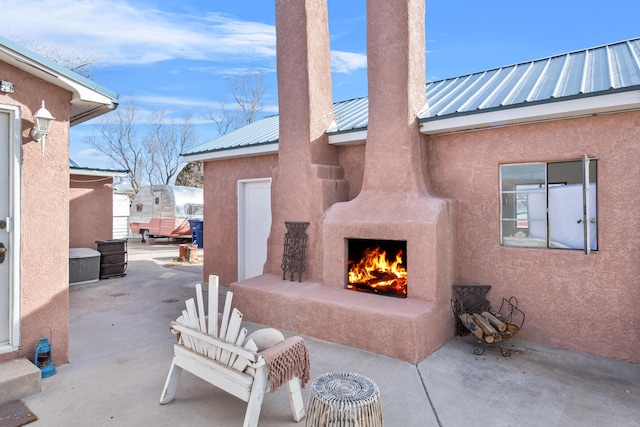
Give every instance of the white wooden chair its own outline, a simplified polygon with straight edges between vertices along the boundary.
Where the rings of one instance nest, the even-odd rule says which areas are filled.
[[[186,301],[186,308],[175,322],[171,322],[170,329],[179,337],[174,347],[174,355],[160,400],[161,405],[171,402],[174,398],[181,372],[183,369],[248,403],[243,423],[244,427],[257,426],[264,394],[269,386],[269,370],[264,357],[258,352],[255,344],[251,339],[242,347],[247,334],[246,328],[241,328],[242,314],[236,309],[231,310],[232,293],[228,291],[222,315],[205,315],[201,284],[196,284],[196,300],[190,299]],[[300,379],[294,376],[287,383],[288,393],[294,421],[298,422],[305,417],[304,405],[300,387]],[[216,313],[218,305],[218,277],[211,275],[209,279],[208,303],[209,313]],[[273,347],[287,345],[288,340]]]

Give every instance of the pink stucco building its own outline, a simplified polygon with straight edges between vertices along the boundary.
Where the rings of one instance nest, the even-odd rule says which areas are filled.
[[[113,182],[115,177],[127,177],[127,172],[122,170],[87,168],[72,164],[70,169],[69,218],[69,248],[96,248],[96,240],[108,240],[114,237],[113,205]]]
[[[79,186],[70,184],[69,149],[69,127],[113,110],[118,105],[116,94],[0,36],[0,78],[2,85],[0,92],[0,169],[5,172],[0,179],[0,240],[6,249],[4,260],[0,265],[0,362],[23,357],[33,359],[35,338],[42,326],[50,327],[52,336],[54,364],[68,362],[68,332],[69,288],[68,255],[70,244],[70,196]],[[55,120],[47,137],[44,152],[40,143],[33,140],[30,134],[34,126],[33,116],[44,101]],[[87,243],[74,234],[72,238],[75,245]],[[111,193],[109,188],[108,206],[111,207]],[[104,229],[100,236],[108,236]]]
[[[519,338],[640,364],[639,313],[634,309],[640,295],[637,284],[638,212],[640,101],[640,39],[635,39],[436,82],[425,82],[424,2],[405,0],[367,0],[368,98],[332,103],[326,0],[277,0],[276,4],[279,116],[263,119],[185,153],[188,161],[205,161],[204,275],[217,274],[234,292],[234,300],[248,320],[380,353],[412,362],[422,360],[454,335],[454,319],[450,307],[453,284],[490,284],[489,300],[496,309],[503,298],[516,296],[527,319]],[[402,242],[408,276],[405,299],[346,290],[351,246],[360,241]],[[302,281],[283,279],[282,263],[285,250],[285,222],[307,222],[306,258]]]

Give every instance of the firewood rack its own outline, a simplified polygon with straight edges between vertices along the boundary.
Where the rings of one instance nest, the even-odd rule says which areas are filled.
[[[478,301],[469,301],[461,291],[458,298],[450,300],[453,313],[456,319],[456,334],[462,336],[470,335],[475,337],[482,348],[474,348],[474,355],[480,355],[484,354],[488,347],[497,347],[504,358],[512,355],[512,350],[501,346],[504,342],[513,337],[521,330],[524,324],[525,314],[518,307],[518,300],[514,295],[508,299],[503,298],[501,304],[499,311],[491,311],[487,300],[482,301],[480,305],[487,308],[483,313],[488,313],[507,326],[503,332],[495,331],[491,334],[484,330],[479,333],[471,333],[470,329],[461,320],[461,315],[482,316],[482,313],[474,313],[475,310],[470,307],[478,307]],[[482,294],[483,299],[486,293],[490,287],[487,286]],[[482,329],[478,324],[478,328]]]

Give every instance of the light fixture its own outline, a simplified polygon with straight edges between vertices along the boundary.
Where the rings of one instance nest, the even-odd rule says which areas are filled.
[[[43,99],[41,108],[37,110],[33,116],[34,120],[34,127],[31,132],[31,137],[36,141],[40,142],[42,150],[42,155],[44,158],[45,144],[46,136],[47,136],[55,119],[49,111],[45,107],[45,102]]]

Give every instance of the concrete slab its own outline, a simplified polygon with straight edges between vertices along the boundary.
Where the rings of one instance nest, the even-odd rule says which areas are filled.
[[[42,374],[39,368],[25,358],[20,358],[0,363],[0,404],[16,400],[20,400],[41,391]]]
[[[171,360],[174,338],[168,327],[184,307],[183,301],[194,296],[194,285],[202,280],[202,266],[165,266],[178,256],[179,246],[157,241],[155,245],[129,243],[129,265],[126,276],[73,287],[70,291],[70,363],[57,367],[57,374],[42,381],[42,391],[24,400],[43,426],[145,426],[149,425],[236,426],[242,425],[246,404],[186,372],[182,375],[174,401],[164,406],[158,403]],[[312,380],[324,372],[341,370],[357,372],[372,379],[380,388],[385,427],[532,426],[635,426],[640,418],[640,366],[519,341],[510,342],[518,352],[506,360],[491,348],[482,356],[473,355],[474,341],[454,338],[428,358],[416,365],[361,350],[306,337],[310,352]],[[285,387],[265,396],[260,419],[260,427],[305,425],[292,421]],[[310,384],[302,392],[307,404]],[[225,288],[220,288],[220,304],[224,299]],[[251,332],[262,325],[247,324]]]

